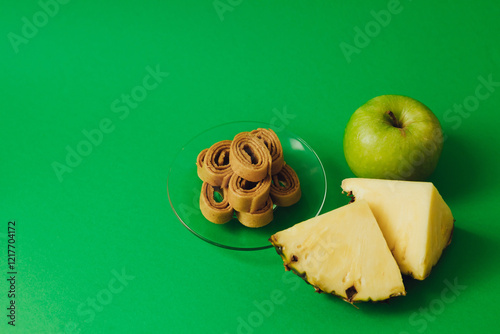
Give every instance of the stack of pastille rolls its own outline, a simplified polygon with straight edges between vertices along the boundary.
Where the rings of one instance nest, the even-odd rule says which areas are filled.
[[[232,140],[223,140],[200,152],[197,158],[197,171],[199,178],[203,181],[200,198],[200,209],[206,219],[215,224],[224,224],[236,217],[243,225],[254,228],[265,226],[273,220],[273,205],[286,207],[295,204],[301,197],[300,183],[297,174],[284,160],[282,146],[276,133],[270,129],[259,128],[250,132],[244,132],[237,134]]]

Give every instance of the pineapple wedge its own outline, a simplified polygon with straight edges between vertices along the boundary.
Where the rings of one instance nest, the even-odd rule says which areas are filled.
[[[359,200],[355,202],[295,225],[290,228],[276,233],[269,239],[283,260],[286,270],[291,270],[313,286],[319,292],[327,292],[338,296],[351,303],[358,301],[380,301],[392,297],[406,294],[402,279],[401,273],[386,243],[374,217],[366,201]]]
[[[353,178],[343,180],[342,189],[352,195],[355,201],[362,200],[367,201],[394,256],[402,273],[410,275],[417,279],[422,280],[428,276],[433,266],[438,262],[443,250],[451,241],[454,219],[450,209],[444,201],[438,191],[431,182],[422,182]]]

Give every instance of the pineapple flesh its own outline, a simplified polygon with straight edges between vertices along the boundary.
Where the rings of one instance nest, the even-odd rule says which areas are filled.
[[[305,221],[271,236],[270,240],[283,260],[286,269],[291,270],[313,286],[319,292],[327,292],[338,296],[351,303],[358,301],[380,301],[392,297],[406,294],[400,271],[387,245],[367,202],[360,200],[337,209]]]
[[[434,186],[431,182],[422,182],[352,178],[343,180],[342,189],[352,195],[355,203],[360,200],[367,201],[376,219],[388,245],[396,260],[402,273],[410,275],[417,279],[422,280],[428,276],[433,266],[438,262],[443,250],[451,241],[454,219],[450,209]]]

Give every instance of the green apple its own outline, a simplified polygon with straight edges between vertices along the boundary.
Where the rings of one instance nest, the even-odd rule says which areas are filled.
[[[345,130],[343,142],[344,154],[349,167],[357,177],[368,178],[410,180],[422,181],[428,178],[436,168],[443,147],[443,135],[441,126],[437,118],[427,106],[407,96],[395,95],[383,95],[372,99],[356,110],[350,119]]]

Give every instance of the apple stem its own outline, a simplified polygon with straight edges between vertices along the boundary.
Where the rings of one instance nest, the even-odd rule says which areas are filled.
[[[402,128],[402,125],[401,125],[392,111],[387,111],[388,116],[389,115],[391,122],[391,123],[394,127],[401,128]]]

